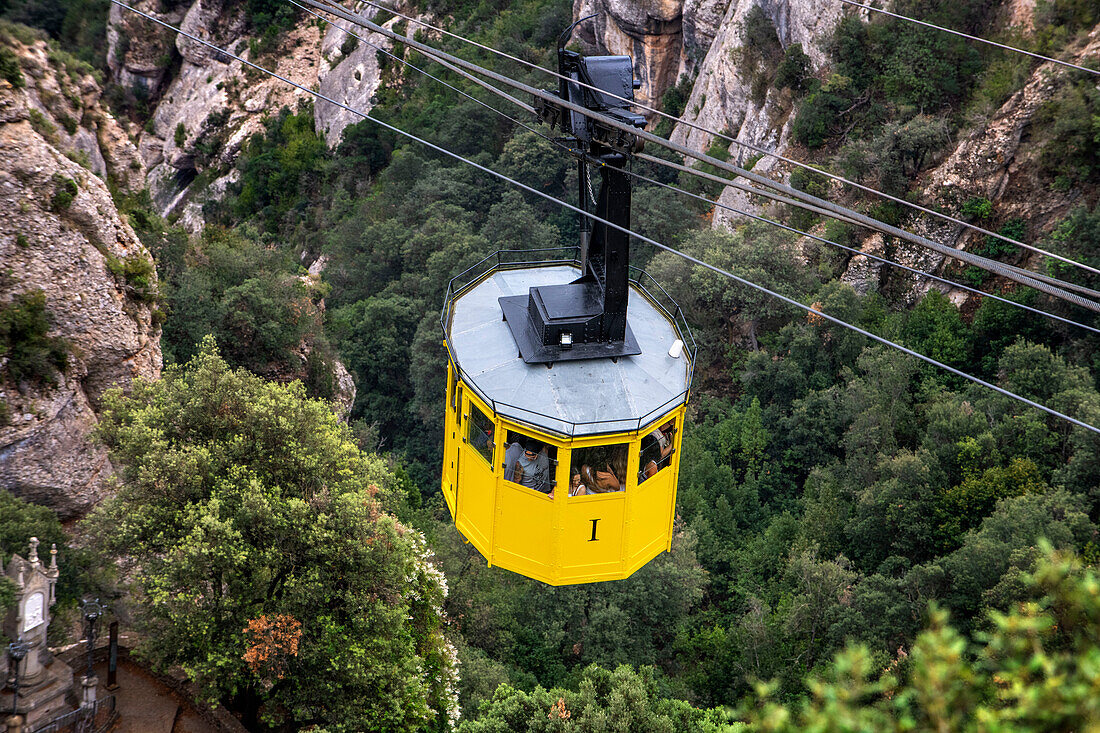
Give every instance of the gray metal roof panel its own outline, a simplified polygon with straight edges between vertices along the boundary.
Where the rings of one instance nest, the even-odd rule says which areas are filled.
[[[678,334],[670,320],[632,286],[628,303],[628,321],[643,351],[640,355],[620,358],[617,363],[607,359],[558,362],[552,366],[524,364],[496,300],[502,295],[526,294],[530,287],[570,282],[580,275],[576,267],[562,265],[514,270],[497,270],[455,299],[450,327],[451,354],[472,386],[495,403],[498,413],[554,431],[582,435],[635,429],[639,419],[651,420],[682,402],[689,385],[688,352],[675,359],[667,354]]]

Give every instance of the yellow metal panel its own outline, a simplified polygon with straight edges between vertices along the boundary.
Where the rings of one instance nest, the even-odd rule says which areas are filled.
[[[552,576],[553,562],[553,500],[547,495],[508,481],[502,481],[497,493],[497,515],[494,536],[494,563],[527,575],[534,573]]]
[[[606,578],[621,577],[623,526],[626,504],[626,491],[578,497],[569,497],[565,500],[561,528],[558,537],[561,549],[560,558],[560,581],[568,583],[590,582]]]
[[[629,520],[630,530],[624,558],[628,566],[640,555],[649,552],[655,543],[659,550],[666,548],[667,539],[669,504],[669,493],[674,491],[674,481],[675,477],[673,467],[669,466],[633,489]]]
[[[458,436],[455,417],[457,413],[456,396],[455,392],[456,388],[453,365],[448,359],[448,375],[445,410],[444,452],[443,459],[442,482],[442,491],[452,518],[456,519],[456,496],[458,477],[459,448],[461,441]]]
[[[492,565],[493,529],[496,498],[496,475],[482,454],[468,442],[466,438],[471,406],[478,406],[468,390],[463,390],[464,394],[460,425],[457,432],[460,443],[458,466],[459,475],[456,526],[485,556]],[[477,408],[491,418],[493,413],[482,406]]]

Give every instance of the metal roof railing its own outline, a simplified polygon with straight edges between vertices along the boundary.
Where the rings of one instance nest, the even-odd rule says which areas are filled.
[[[659,282],[641,268],[630,266],[628,271],[630,284],[672,323],[688,357],[688,372],[685,390],[638,418],[574,422],[488,397],[454,358],[454,347],[449,333],[456,301],[479,282],[496,271],[556,266],[571,266],[581,269],[579,246],[520,250],[497,250],[450,280],[446,289],[440,321],[451,362],[461,380],[498,415],[567,437],[586,437],[609,433],[637,431],[687,399],[692,382],[697,345],[685,315],[680,307]]]

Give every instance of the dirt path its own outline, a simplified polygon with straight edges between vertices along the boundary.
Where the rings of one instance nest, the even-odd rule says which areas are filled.
[[[107,674],[107,663],[97,664],[95,669],[101,683],[96,695],[102,697],[115,694],[117,708],[121,717],[113,733],[216,733],[216,729],[205,723],[186,701],[158,680],[127,660],[120,658],[118,668],[118,689],[112,692],[105,689]]]

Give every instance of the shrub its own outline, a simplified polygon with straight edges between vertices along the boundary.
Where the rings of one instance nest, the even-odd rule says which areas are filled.
[[[814,196],[821,197],[825,196],[828,191],[828,179],[823,175],[802,167],[798,167],[792,171],[789,181],[789,185],[794,188]]]
[[[841,81],[841,85],[831,87],[828,83],[820,90],[807,95],[798,111],[792,130],[797,141],[809,148],[817,148],[822,146],[828,138],[837,131],[836,125],[841,113],[851,105],[851,99]],[[846,77],[844,81],[851,82]]]
[[[51,206],[55,211],[60,212],[66,209],[71,205],[79,190],[77,183],[73,180],[57,172],[53,177],[54,191],[51,201]]]
[[[16,88],[21,88],[25,86],[25,80],[20,68],[17,56],[11,49],[4,47],[0,47],[0,77],[6,80]]]
[[[186,141],[187,136],[187,132],[186,128],[182,122],[177,124],[174,133],[174,142],[177,147],[182,147]]]
[[[678,80],[675,86],[668,89],[662,97],[661,103],[661,107],[664,112],[674,117],[680,117],[683,113],[690,95],[692,86],[691,76],[683,75]]]
[[[140,300],[148,302],[156,299],[157,293],[154,278],[154,266],[149,259],[139,256],[128,257],[121,260],[110,255],[107,259],[107,268],[114,276],[123,280],[132,294]]]
[[[1092,181],[1100,177],[1100,147],[1095,143],[1100,136],[1100,91],[1087,81],[1083,80],[1064,87],[1048,102],[1042,106],[1036,115],[1033,134],[1043,136],[1040,161],[1046,173],[1055,176],[1065,176],[1067,183]]]
[[[800,43],[794,43],[787,48],[782,61],[777,68],[774,83],[777,88],[789,88],[796,92],[804,91],[806,80],[811,70],[810,58],[803,50]]]
[[[32,128],[40,135],[49,142],[55,145],[59,142],[56,126],[51,123],[39,110],[31,108],[28,112],[28,118]]]
[[[14,383],[26,382],[51,386],[56,384],[56,373],[66,370],[69,347],[64,339],[48,336],[51,320],[46,308],[46,297],[41,290],[20,294],[13,302],[0,305],[0,358],[5,359],[3,369]]]
[[[982,197],[976,197],[970,199],[963,203],[960,212],[963,216],[969,220],[984,221],[990,218],[993,214],[993,204],[989,199]]]
[[[341,45],[340,47],[340,51],[343,56],[348,56],[358,48],[359,44],[359,39],[355,36],[349,34]]]

